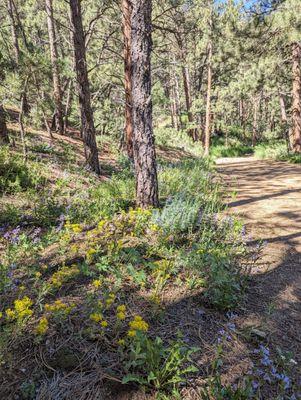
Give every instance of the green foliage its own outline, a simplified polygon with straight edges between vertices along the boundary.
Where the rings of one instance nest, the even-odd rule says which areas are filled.
[[[25,163],[20,155],[11,152],[8,147],[2,147],[0,150],[0,193],[14,193],[26,190],[30,188],[36,188],[40,185],[45,183],[45,179],[42,174],[41,170],[41,166],[37,164],[31,163],[30,167]]]
[[[142,386],[156,389],[160,391],[171,391],[175,392],[179,385],[187,380],[187,375],[197,371],[197,368],[192,365],[191,355],[199,350],[195,348],[189,348],[179,339],[167,346],[165,346],[161,338],[149,339],[144,333],[139,333],[125,354],[124,366],[126,373],[123,379],[123,383],[135,382]]]
[[[247,146],[242,144],[235,144],[233,145],[221,145],[213,146],[210,152],[210,155],[217,158],[222,157],[237,157],[242,156],[249,155],[253,154],[254,150],[251,146]]]
[[[254,398],[253,394],[250,380],[248,380],[243,384],[239,386],[235,385],[236,386],[228,384],[229,385],[222,384],[221,378],[220,374],[217,374],[207,382],[208,386],[202,389],[201,396],[201,400],[246,400]]]
[[[301,155],[288,152],[287,145],[284,141],[280,140],[277,142],[267,143],[263,143],[256,146],[254,156],[260,159],[274,159],[280,161],[286,161],[295,164],[301,163]]]

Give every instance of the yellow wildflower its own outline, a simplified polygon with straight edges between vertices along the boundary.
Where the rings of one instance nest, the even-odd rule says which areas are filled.
[[[45,316],[41,318],[37,326],[36,327],[35,331],[37,335],[44,335],[48,329],[49,327],[47,318]]]
[[[86,256],[86,260],[89,264],[90,263],[93,261],[93,255],[97,252],[96,249],[92,248],[91,248],[87,250]]]
[[[40,278],[42,274],[40,273],[42,272],[36,272],[35,275],[36,278]]]
[[[80,225],[78,224],[71,224],[71,228],[74,234],[75,233],[77,234],[82,232],[82,229]]]
[[[96,279],[98,280],[94,280],[92,283],[92,285],[93,285],[95,289],[99,289],[102,283],[100,279]]]
[[[136,331],[134,330],[129,330],[127,334],[129,337],[135,337],[136,335]]]
[[[124,312],[118,312],[117,315],[116,315],[118,319],[123,320],[127,317],[126,316]]]
[[[106,327],[108,326],[108,322],[106,321],[102,321],[101,324],[101,326],[105,328]]]
[[[106,300],[106,305],[109,306],[114,302],[114,299],[110,298]]]
[[[125,344],[125,340],[123,339],[119,339],[117,343],[118,343],[119,346],[124,346]]]
[[[15,311],[10,308],[5,311],[7,319],[8,319],[10,320],[15,318]]]
[[[133,320],[129,323],[131,330],[148,331],[149,327],[148,323],[143,320],[141,316],[137,315],[136,315]]]
[[[126,306],[124,305],[119,305],[117,308],[117,312],[125,312],[126,310]]]
[[[90,319],[93,321],[98,323],[99,322],[103,319],[102,315],[99,313],[93,313],[91,314],[90,315]],[[105,322],[104,320],[103,322]]]

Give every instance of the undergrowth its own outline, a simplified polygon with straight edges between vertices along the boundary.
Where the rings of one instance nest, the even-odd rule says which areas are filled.
[[[161,206],[157,209],[144,210],[134,207],[134,178],[131,164],[121,157],[108,180],[100,181],[85,171],[65,172],[53,183],[49,178],[51,165],[44,164],[44,175],[34,175],[37,158],[25,163],[5,149],[0,162],[13,166],[14,175],[8,173],[4,179],[22,191],[19,202],[8,202],[1,210],[1,236],[0,290],[1,302],[0,325],[0,364],[9,366],[3,374],[3,380],[7,382],[12,379],[11,371],[21,371],[14,386],[6,385],[5,396],[18,396],[25,399],[46,398],[61,388],[57,380],[61,371],[82,371],[81,379],[97,365],[99,373],[89,379],[88,386],[112,380],[122,385],[133,384],[164,399],[181,398],[182,389],[201,371],[196,359],[204,349],[187,343],[187,334],[181,324],[178,313],[172,310],[178,300],[174,295],[188,300],[193,296],[205,307],[224,311],[232,310],[242,303],[250,269],[258,257],[258,248],[255,252],[246,247],[245,231],[241,222],[230,216],[225,216],[221,188],[216,179],[210,161],[191,157],[172,162],[160,158],[158,168]],[[219,375],[215,374],[211,384],[204,389],[204,399],[211,399],[216,390],[225,390]],[[33,151],[51,156],[60,150],[36,146]],[[30,175],[15,186],[19,169]],[[234,395],[227,389],[229,400],[248,398]],[[69,398],[60,393],[57,398]]]

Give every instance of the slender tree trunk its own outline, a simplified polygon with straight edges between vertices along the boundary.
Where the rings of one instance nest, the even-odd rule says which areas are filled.
[[[287,124],[288,121],[286,109],[285,102],[284,94],[279,91],[279,101],[281,117],[281,121],[283,124]]]
[[[23,90],[21,94],[20,109],[18,120],[20,129],[20,133],[22,148],[24,161],[26,162],[27,158],[27,150],[25,138],[25,134],[26,134],[24,125],[23,121],[24,111],[24,104],[25,106],[24,100],[26,97],[28,83],[29,77],[27,77],[24,84]]]
[[[194,118],[191,110],[192,104],[191,90],[189,69],[187,65],[184,65],[182,68],[183,82],[185,98],[186,108],[188,121],[190,125],[194,123]],[[194,139],[195,141],[195,129],[190,127],[188,130],[188,135]]]
[[[57,42],[55,28],[54,24],[53,7],[52,0],[46,0],[46,4],[47,22],[49,42],[50,50],[50,54],[52,67],[53,89],[53,94],[55,105],[55,128],[60,134],[64,134],[63,110],[62,99],[62,92],[60,74],[58,61],[58,57]]]
[[[175,55],[173,53],[173,57],[172,76],[173,89],[174,99],[174,106],[177,118],[177,130],[178,130],[182,129],[183,125],[182,126],[181,111],[181,106],[179,90],[179,82],[177,73],[175,65],[176,63]]]
[[[12,40],[14,49],[15,57],[15,61],[17,65],[19,64],[20,52],[20,50],[18,38],[18,28],[15,19],[14,13],[12,0],[8,0],[7,3],[8,14],[10,19],[11,27]]]
[[[292,139],[291,130],[288,123],[288,119],[286,110],[285,99],[284,94],[279,90],[278,89],[279,99],[280,110],[281,120],[281,128],[283,132],[283,137],[284,137],[286,141],[287,148],[288,154],[292,149]]]
[[[258,117],[259,101],[256,97],[254,100],[253,107],[253,117],[252,136],[252,146],[255,146],[258,138]]]
[[[6,123],[6,117],[4,109],[2,104],[0,104],[0,144],[9,144],[9,138],[8,131]]]
[[[300,71],[301,51],[301,47],[300,43],[293,43],[293,86],[292,95],[293,99],[292,108],[292,127],[293,153],[301,153],[301,75]]]
[[[64,133],[66,133],[69,123],[69,117],[71,109],[72,97],[72,88],[73,82],[71,78],[70,77],[68,84],[67,92],[65,109],[64,118]]]
[[[132,88],[131,65],[131,24],[132,4],[131,0],[122,0],[123,26],[124,52],[124,74],[125,78],[124,82],[125,92],[125,120],[124,135],[127,152],[129,158],[133,160],[133,129],[132,106],[132,93],[131,95]]]
[[[132,36],[131,40],[132,44],[131,52],[132,66],[132,104],[134,131],[134,160],[136,179],[136,203],[141,207],[158,206],[158,186],[157,177],[156,158],[153,133],[152,120],[151,78],[151,48],[152,44],[151,35],[151,24],[152,0],[136,0],[133,4],[131,23],[132,29]]]
[[[76,70],[78,89],[79,105],[81,117],[81,133],[83,140],[86,160],[88,167],[97,174],[100,174],[100,170],[98,156],[98,151],[96,141],[96,137],[91,100],[90,87],[88,77],[85,48],[85,40],[82,22],[81,5],[81,0],[69,0],[70,6],[70,12],[73,34],[74,54]]]
[[[210,142],[211,130],[211,100],[212,78],[212,44],[211,39],[208,44],[208,66],[207,87],[206,106],[205,127],[205,136],[204,151],[204,155],[207,156],[209,155]]]

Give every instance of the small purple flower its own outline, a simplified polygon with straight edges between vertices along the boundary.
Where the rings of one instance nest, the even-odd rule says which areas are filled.
[[[251,384],[254,391],[256,391],[257,390],[259,386],[259,382],[257,381],[252,381]]]

